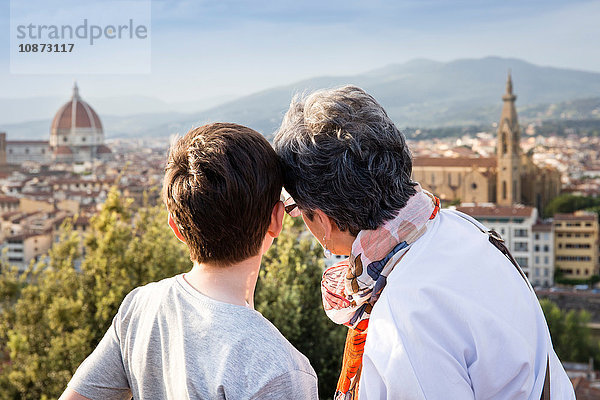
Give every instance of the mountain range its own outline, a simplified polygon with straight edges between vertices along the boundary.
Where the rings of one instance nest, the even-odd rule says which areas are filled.
[[[585,119],[600,119],[600,73],[539,66],[518,59],[494,57],[479,59],[462,59],[450,62],[439,62],[423,59],[397,64],[351,76],[324,76],[301,81],[285,86],[271,88],[195,112],[175,112],[166,107],[162,113],[160,100],[148,98],[138,99],[147,103],[148,113],[125,115],[105,113],[101,102],[88,101],[98,112],[103,121],[106,137],[166,137],[174,133],[182,134],[194,126],[213,121],[235,122],[250,126],[270,137],[277,128],[294,94],[307,92],[320,88],[351,84],[362,87],[379,101],[399,127],[433,127],[492,124],[499,118],[507,75],[511,71],[521,121],[543,120],[564,118]],[[26,122],[0,125],[0,131],[6,131],[10,140],[47,138],[53,112],[48,111],[48,117]],[[10,99],[0,99],[0,123],[10,109]],[[44,103],[38,98],[31,100],[29,107]],[[122,104],[134,102],[136,98],[129,98]],[[556,110],[568,110],[568,116],[565,112]]]

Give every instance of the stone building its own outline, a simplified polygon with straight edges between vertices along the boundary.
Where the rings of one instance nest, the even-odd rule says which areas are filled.
[[[13,164],[18,165],[28,161],[44,164],[55,162],[70,163],[80,163],[91,162],[95,160],[107,160],[112,158],[112,151],[104,143],[104,133],[101,121],[94,109],[80,97],[78,87],[75,83],[71,100],[64,104],[56,113],[51,124],[49,141],[39,140],[7,140],[6,133],[0,133],[0,164]]]
[[[481,203],[495,203],[505,206],[520,204],[535,206],[541,211],[548,202],[560,193],[560,174],[556,169],[538,167],[534,164],[531,153],[522,153],[520,142],[521,131],[515,106],[516,97],[513,93],[512,80],[509,73],[505,93],[502,98],[504,103],[497,132],[496,157],[456,157],[452,158],[430,157],[415,158],[413,164],[413,178],[425,188],[431,191],[446,201]]]
[[[19,165],[26,161],[30,161],[42,164],[47,164],[52,160],[48,141],[38,140],[29,140],[7,141],[5,135],[4,137],[0,136],[0,143],[3,142],[6,149],[6,163],[9,164]]]
[[[538,221],[532,228],[533,236],[533,244],[532,265],[530,279],[531,285],[538,286],[549,287],[553,285],[554,279],[554,237],[553,224]]]
[[[71,100],[63,105],[56,114],[51,125],[49,146],[52,152],[53,159],[58,162],[91,162],[92,160],[109,158],[112,152],[104,143],[104,134],[102,124],[96,112],[86,102],[81,99],[77,85],[75,83]]]
[[[445,201],[459,200],[471,203],[485,203],[495,201],[496,189],[496,160],[492,158],[480,157],[475,158],[465,157],[452,158],[432,157],[418,157],[413,160],[413,179],[420,183],[425,188]]]
[[[556,269],[560,269],[564,277],[570,279],[588,279],[598,274],[598,248],[599,226],[596,213],[581,211],[576,211],[575,213],[569,214],[557,214],[554,216],[555,256],[555,263]]]

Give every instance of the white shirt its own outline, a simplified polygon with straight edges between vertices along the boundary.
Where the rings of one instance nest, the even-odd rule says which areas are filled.
[[[575,399],[572,386],[552,347],[546,321],[535,294],[516,269],[500,251],[489,242],[487,235],[453,212],[442,210],[424,235],[418,239],[390,275],[386,286],[371,315],[363,359],[363,367],[359,388],[359,399],[539,399],[544,381],[548,354],[550,357],[551,399]]]

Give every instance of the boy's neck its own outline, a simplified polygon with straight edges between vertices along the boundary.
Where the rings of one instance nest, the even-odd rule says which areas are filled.
[[[236,305],[254,307],[254,295],[258,274],[260,267],[261,256],[257,255],[238,263],[225,266],[216,266],[208,264],[203,264],[195,262],[193,267],[189,272],[184,275],[185,280],[195,289],[212,299]]]

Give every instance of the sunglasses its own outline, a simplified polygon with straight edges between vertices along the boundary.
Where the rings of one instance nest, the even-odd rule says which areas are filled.
[[[286,213],[291,217],[297,217],[301,215],[302,213],[292,197],[286,192],[284,191],[282,194],[281,198],[284,204],[284,208]]]

